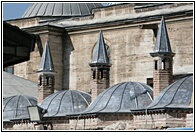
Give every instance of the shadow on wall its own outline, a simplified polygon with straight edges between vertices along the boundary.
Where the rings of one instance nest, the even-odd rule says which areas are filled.
[[[69,90],[70,73],[70,57],[71,53],[74,49],[73,45],[71,41],[70,37],[67,32],[64,33],[63,44],[63,49],[64,49],[63,53],[64,51],[63,55],[64,53],[63,62],[64,66],[63,71],[63,90]]]
[[[36,41],[38,49],[40,56],[41,57],[42,57],[43,49],[41,39],[39,35],[36,35]]]

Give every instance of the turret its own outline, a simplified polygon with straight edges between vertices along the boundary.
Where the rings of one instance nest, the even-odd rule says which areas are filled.
[[[165,23],[164,17],[163,16],[159,27],[157,36],[156,43],[154,47],[154,52],[149,54],[154,58],[154,64],[153,79],[154,97],[154,98],[165,88],[170,85],[173,81],[173,56],[176,55],[172,52],[168,35],[167,30]]]
[[[89,64],[91,68],[92,84],[91,83],[92,89],[92,100],[93,100],[102,92],[110,86],[110,69],[111,65],[109,61],[108,53],[106,45],[104,41],[104,37],[103,36],[102,31],[99,32],[98,40],[93,50],[92,57],[92,63]]]
[[[45,47],[43,52],[41,60],[38,71],[39,78],[38,83],[38,103],[42,102],[43,100],[44,99],[51,94],[54,93],[54,82],[55,84],[54,79],[55,81],[54,76],[54,68],[51,54],[49,46],[48,41],[46,41]]]

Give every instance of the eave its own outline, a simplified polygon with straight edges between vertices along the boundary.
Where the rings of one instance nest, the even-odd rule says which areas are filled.
[[[15,26],[13,26],[5,22],[3,24],[3,67],[5,67],[20,63],[25,61],[29,60],[30,54],[34,49],[35,45],[35,35],[27,33],[27,32],[21,30],[17,27]]]

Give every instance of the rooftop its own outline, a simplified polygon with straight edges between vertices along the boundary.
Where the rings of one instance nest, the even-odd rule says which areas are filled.
[[[32,106],[37,104],[37,99],[29,96],[23,95],[16,95],[14,96],[8,97],[4,99],[3,100],[3,121],[9,121],[15,119],[21,119],[25,118],[23,119],[29,118],[28,109],[27,111],[27,106]]]
[[[45,98],[43,101],[39,106],[44,109],[47,109],[47,113],[43,116],[46,117],[60,117],[68,115],[66,114],[71,114],[78,113],[86,109],[89,105],[91,101],[91,96],[87,93],[81,91],[75,90],[64,90],[52,94]]]
[[[3,72],[3,97],[6,98],[4,97],[9,97],[15,95],[26,95],[37,98],[38,94],[37,85],[37,83],[31,81],[17,76],[11,74],[6,72]]]
[[[153,91],[151,87],[143,83],[137,82],[123,82],[110,87],[97,96],[97,97],[84,112],[80,113],[83,115],[93,114],[108,113],[125,113],[130,112],[130,109],[138,109],[143,108],[147,106],[152,102],[153,98],[152,99]]]
[[[100,3],[33,3],[25,12],[22,17],[22,18],[37,17],[69,17],[84,16],[92,14],[92,9],[95,8],[102,7],[102,4]]]
[[[147,108],[147,109],[158,108],[177,108],[175,107],[181,108],[185,108],[189,107],[190,102],[191,104],[191,100],[193,89],[193,76],[188,76],[178,80],[172,84],[170,85],[161,92],[160,93],[154,100]]]

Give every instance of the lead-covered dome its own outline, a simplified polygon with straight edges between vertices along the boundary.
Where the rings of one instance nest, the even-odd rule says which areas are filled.
[[[160,93],[154,100],[147,108],[148,109],[162,108],[160,109],[168,108],[188,108],[191,102],[192,95],[193,89],[193,76],[191,75],[189,76],[188,76],[178,80],[172,84],[170,85],[162,91]]]
[[[16,119],[25,119],[29,118],[27,107],[28,106],[32,106],[37,104],[37,100],[36,98],[24,95],[16,95],[14,96],[8,97],[3,99],[3,121],[8,121]]]
[[[143,108],[147,106],[152,102],[153,98],[153,91],[151,87],[143,83],[137,82],[123,82],[110,87],[104,91],[100,94],[98,96],[91,104],[82,114],[89,114],[108,113],[117,113],[130,112],[130,109],[134,109]]]
[[[22,17],[23,18],[35,17],[37,16],[44,17],[48,16],[49,17],[69,17],[80,16],[84,16],[92,14],[92,9],[95,8],[102,7],[102,4],[100,3],[33,3],[25,12]]]
[[[3,96],[4,98],[16,95],[26,95],[37,98],[38,92],[37,87],[37,83],[31,81],[17,76],[9,73],[7,72],[3,72]]]
[[[45,98],[41,104],[40,102],[40,107],[47,110],[47,113],[43,116],[46,117],[52,117],[65,116],[69,114],[73,114],[81,112],[85,110],[89,105],[91,101],[91,96],[87,93],[81,91],[75,90],[64,90],[52,94]]]

